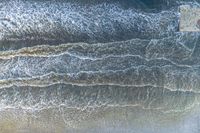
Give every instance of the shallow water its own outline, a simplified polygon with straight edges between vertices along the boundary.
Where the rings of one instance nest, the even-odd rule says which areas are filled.
[[[200,121],[199,109],[200,91],[200,34],[197,32],[179,32],[179,21],[180,15],[179,10],[181,5],[190,5],[199,7],[199,1],[183,0],[126,0],[122,1],[118,0],[90,0],[52,0],[10,0],[0,2],[0,133],[116,133],[198,133]]]

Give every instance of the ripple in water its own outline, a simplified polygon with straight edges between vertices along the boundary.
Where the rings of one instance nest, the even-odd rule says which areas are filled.
[[[118,0],[82,0],[52,0],[54,1],[47,0],[43,1],[37,0],[11,0],[0,2],[0,122],[0,133],[91,133],[95,132],[100,133],[169,133],[196,133],[199,131],[200,69],[200,58],[199,32],[179,32],[179,9],[181,5],[188,5],[199,6],[199,1],[183,0],[126,0],[122,1]]]

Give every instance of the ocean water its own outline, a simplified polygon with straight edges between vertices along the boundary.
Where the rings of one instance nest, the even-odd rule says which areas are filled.
[[[200,133],[200,109],[199,105],[200,97],[200,32],[179,32],[180,5],[200,6],[200,1],[188,0],[0,0],[0,133],[113,133]]]

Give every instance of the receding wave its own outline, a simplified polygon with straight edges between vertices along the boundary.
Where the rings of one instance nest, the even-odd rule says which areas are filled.
[[[68,108],[75,108],[79,109],[90,108],[106,107],[129,106],[141,106],[147,109],[158,109],[162,111],[174,111],[183,109],[183,111],[189,107],[195,102],[196,98],[199,99],[199,95],[191,92],[187,92],[187,96],[185,96],[185,92],[174,91],[170,91],[164,88],[160,87],[152,87],[148,86],[142,87],[133,87],[123,86],[125,87],[114,85],[113,86],[107,85],[81,86],[71,85],[65,84],[56,84],[49,86],[45,87],[21,86],[19,87],[15,86],[6,88],[0,90],[1,99],[0,97],[1,105],[2,109],[6,109],[14,107],[17,108],[21,108],[26,109],[32,111],[29,109],[38,110],[50,108],[55,108],[60,106],[64,106]],[[185,104],[185,98],[188,97],[187,104]],[[161,102],[160,99],[167,99]],[[177,106],[173,106],[176,102]],[[168,97],[172,97],[171,98],[167,100]]]
[[[65,2],[31,1],[13,1],[5,2],[1,2],[2,6],[0,9],[1,12],[0,17],[0,30],[1,28],[0,36],[1,44],[13,45],[13,43],[17,44],[16,43],[27,46],[42,44],[46,43],[50,44],[54,44],[70,42],[87,42],[91,43],[96,42],[102,42],[117,41],[129,39],[134,38],[146,38],[157,37],[155,38],[163,37],[178,31],[178,20],[177,22],[178,14],[176,10],[175,12],[172,10],[162,11],[158,13],[154,13],[140,12],[135,9],[130,8],[126,9],[122,8],[119,4],[101,4],[86,6],[88,5],[78,5],[75,3]]]
[[[93,128],[82,123],[90,122],[93,127],[97,127],[102,124],[94,124],[100,122],[105,125],[101,130],[106,129],[110,123],[114,128],[110,131],[114,131],[116,125],[123,121],[132,128],[133,126],[132,122],[149,118],[156,123],[163,123],[159,121],[174,118],[173,114],[180,115],[195,110],[195,107],[199,106],[200,94],[200,33],[179,32],[179,9],[180,5],[187,4],[194,6],[199,6],[200,1],[180,0],[131,0],[133,1],[126,0],[122,1],[118,0],[52,0],[14,0],[4,1],[0,1],[0,126],[5,124],[4,120],[8,123],[21,119],[21,123],[15,122],[8,131],[8,126],[2,127],[3,132],[7,133],[16,131],[23,132],[40,132],[44,133],[54,132],[51,128],[55,128],[55,132],[63,133],[81,131]],[[130,131],[127,128],[121,132]]]

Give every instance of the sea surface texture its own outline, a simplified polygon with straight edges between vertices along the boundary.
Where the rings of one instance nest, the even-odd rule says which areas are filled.
[[[88,0],[0,0],[0,133],[200,133],[200,32],[182,32],[179,30],[180,12],[180,7],[186,5],[198,8],[200,7],[200,0]]]

